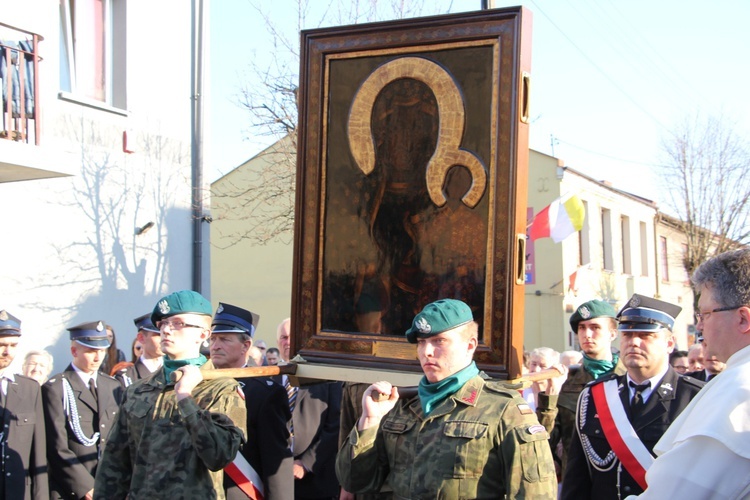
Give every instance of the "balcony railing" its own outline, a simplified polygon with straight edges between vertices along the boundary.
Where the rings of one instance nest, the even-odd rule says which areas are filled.
[[[40,99],[38,66],[41,60],[38,53],[38,44],[44,37],[34,33],[0,22],[2,34],[0,41],[0,82],[2,89],[2,130],[0,130],[0,139],[10,140],[40,145]]]

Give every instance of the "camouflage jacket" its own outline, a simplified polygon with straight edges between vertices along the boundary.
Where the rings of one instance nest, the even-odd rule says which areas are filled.
[[[224,498],[222,469],[233,460],[245,438],[246,407],[235,380],[225,378],[201,382],[192,392],[192,397],[177,401],[172,383],[166,384],[163,368],[128,387],[122,403],[119,417],[112,430],[96,474],[95,491],[96,499],[194,498],[209,499]]]
[[[343,489],[354,493],[375,492],[387,480],[397,499],[541,498],[556,499],[557,486],[552,458],[547,441],[548,435],[524,400],[513,390],[507,389],[501,382],[485,380],[477,375],[425,417],[418,397],[399,402],[381,421],[379,426],[359,432],[354,428],[340,450],[337,459],[337,473]]]

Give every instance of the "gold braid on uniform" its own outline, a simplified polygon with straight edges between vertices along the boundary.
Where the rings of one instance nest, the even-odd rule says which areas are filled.
[[[582,392],[579,404],[579,421],[577,429],[581,442],[583,450],[592,466],[601,472],[606,472],[612,469],[616,462],[614,450],[610,450],[608,454],[602,459],[593,448],[589,440],[588,436],[581,432],[586,422],[586,415],[589,402],[590,390],[587,388]]]
[[[64,410],[74,434],[79,443],[85,446],[94,446],[98,441],[100,434],[99,432],[95,432],[90,439],[86,437],[81,428],[75,397],[71,386],[67,379],[62,378],[62,383],[64,392],[63,403]]]

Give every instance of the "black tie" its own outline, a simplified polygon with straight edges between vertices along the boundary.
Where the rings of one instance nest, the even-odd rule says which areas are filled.
[[[631,416],[638,416],[644,405],[642,393],[650,387],[650,381],[640,385],[633,383],[635,382],[630,381],[629,386],[635,389],[635,393],[631,401]]]
[[[95,383],[95,380],[92,378],[90,378],[89,383],[89,388],[92,394],[97,405],[98,407],[98,395]]]
[[[89,388],[93,396],[96,406],[96,412],[92,417],[93,430],[96,432],[99,426],[98,413],[98,395],[94,379],[90,377],[89,382]]]

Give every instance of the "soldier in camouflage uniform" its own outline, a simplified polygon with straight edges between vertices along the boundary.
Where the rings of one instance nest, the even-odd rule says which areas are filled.
[[[207,300],[194,291],[180,291],[169,295],[158,302],[152,314],[152,321],[161,331],[161,347],[167,357],[162,368],[149,377],[136,382],[127,388],[119,417],[111,433],[96,475],[95,499],[189,498],[224,499],[222,469],[234,459],[245,436],[246,407],[237,383],[231,379],[203,380],[199,367],[206,363],[206,358],[199,354],[201,345],[210,335],[212,308]],[[170,382],[170,373],[178,371],[182,376],[176,384]]]
[[[418,343],[418,356],[425,375],[419,385],[418,396],[406,401],[399,401],[398,390],[387,382],[377,382],[364,391],[362,416],[338,453],[336,468],[341,485],[345,490],[355,493],[376,492],[387,480],[397,499],[515,498],[556,498],[557,487],[551,454],[547,441],[548,435],[517,391],[508,389],[500,382],[489,381],[482,376],[472,359],[478,343],[478,327],[468,306],[459,300],[444,299],[427,305],[414,319],[411,327],[406,333],[409,342]],[[378,393],[389,395],[388,399],[377,401],[372,397]]]
[[[605,375],[613,374],[620,375],[625,373],[625,367],[620,363],[618,354],[612,352],[612,343],[617,335],[617,323],[615,310],[609,303],[601,300],[590,300],[580,305],[570,318],[571,328],[578,334],[578,340],[584,355],[582,367],[571,368],[567,379],[560,389],[559,395],[540,392],[538,396],[537,416],[550,435],[550,445],[554,451],[557,447],[558,443],[562,441],[562,470],[565,470],[567,463],[567,453],[575,428],[575,417],[578,398],[583,389],[588,383]]]

